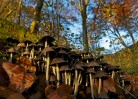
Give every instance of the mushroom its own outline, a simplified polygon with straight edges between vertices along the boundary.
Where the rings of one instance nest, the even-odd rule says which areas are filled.
[[[107,70],[112,72],[111,78],[114,79],[115,75],[116,72],[122,69],[119,68],[119,66],[116,66],[110,65],[109,69]]]
[[[71,67],[71,70],[75,70],[75,74],[74,83],[75,88],[74,89],[74,95],[76,96],[78,92],[78,88],[82,80],[80,79],[82,79],[81,75],[81,71],[84,70],[80,65],[81,64],[77,63]]]
[[[25,50],[28,51],[29,49],[28,48],[29,44],[33,43],[32,42],[28,40],[27,40],[25,41],[24,41],[26,48]]]
[[[93,81],[92,75],[96,74],[96,73],[93,68],[87,68],[86,73],[90,74],[89,75],[90,83],[91,91],[91,95],[92,99],[94,99],[94,94]]]
[[[34,48],[36,44],[35,43],[31,43],[30,45],[29,43],[29,47],[31,47],[30,58],[30,60],[34,59],[34,52],[35,52]]]
[[[54,84],[56,81],[57,80],[55,75],[53,74],[50,75],[50,81],[49,79],[50,83],[50,84],[54,85]]]
[[[16,45],[20,47],[21,47],[21,54],[23,51],[23,47],[25,47],[25,43],[21,42],[18,44]]]
[[[15,53],[15,49],[12,47],[10,48],[9,48],[7,52],[11,54],[10,55],[9,62],[13,63],[12,62],[13,53]]]
[[[25,57],[29,58],[30,52],[27,50],[24,51],[26,52],[22,52],[21,55],[22,56],[27,56]]]
[[[57,88],[60,84],[60,80],[59,69],[59,65],[65,63],[67,63],[61,58],[54,58],[51,62],[50,66],[51,64],[51,66],[55,66],[56,70],[57,83]]]
[[[40,39],[40,42],[44,43],[45,47],[51,46],[53,41],[55,41],[55,39],[49,35],[46,35]]]
[[[47,57],[45,58],[44,59],[46,63],[45,65],[46,67],[45,66],[46,69],[46,84],[49,85],[49,73],[50,59],[50,52],[53,52],[51,53],[55,52],[53,48],[51,47],[46,47],[42,50],[41,54]]]
[[[95,77],[96,78],[100,79],[99,80],[98,93],[99,95],[101,92],[102,84],[102,80],[109,78],[108,77],[108,75],[106,74],[107,73],[102,70],[100,70],[96,72]]]
[[[68,72],[69,70],[70,72],[70,69],[68,65],[65,65],[61,66],[59,70],[60,72],[64,72],[64,77],[63,75],[65,82],[64,80],[65,84],[69,84],[70,78],[68,75],[69,75]]]

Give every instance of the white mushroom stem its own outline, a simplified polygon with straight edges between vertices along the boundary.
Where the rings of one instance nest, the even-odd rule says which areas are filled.
[[[27,43],[25,51],[28,51],[28,43]]]
[[[52,70],[54,75],[56,75],[56,67],[54,66],[52,66]]]
[[[45,48],[48,46],[47,41],[46,39],[45,44]]]
[[[79,72],[79,76],[76,74],[78,74],[78,70],[75,70],[75,73],[77,77],[76,78],[74,82],[75,87],[74,90],[74,95],[76,96],[78,92],[78,88],[80,84],[81,74],[81,72]]]
[[[74,87],[76,80],[77,82],[78,74],[78,70],[75,69],[75,76],[73,84]]]
[[[58,64],[56,64],[56,68],[57,78],[57,86],[58,88],[60,84],[60,80],[59,69]]]
[[[100,94],[102,85],[102,80],[100,76],[99,81],[99,85],[98,90],[98,94]]]
[[[46,84],[49,85],[49,70],[50,60],[49,53],[47,53],[47,60],[46,73]]]
[[[78,70],[75,69],[75,79],[79,78],[78,77]]]
[[[89,75],[90,81],[91,93],[91,95],[92,99],[94,99],[94,90],[93,85],[92,74],[90,73]]]
[[[88,76],[86,74],[86,82],[85,86],[88,86]]]
[[[71,73],[69,73],[68,76],[68,84],[71,85]]]
[[[12,63],[12,60],[13,54],[11,51],[9,61],[10,62]]]
[[[124,89],[125,83],[124,85],[124,80],[122,80],[122,86]]]
[[[65,84],[67,84],[67,79],[68,79],[66,70],[64,74],[65,74],[64,78],[65,76],[64,80],[65,78]]]
[[[114,69],[112,72],[112,74],[111,78],[114,79],[115,73]]]

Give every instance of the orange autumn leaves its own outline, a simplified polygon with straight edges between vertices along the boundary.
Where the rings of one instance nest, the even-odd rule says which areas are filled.
[[[137,10],[137,0],[123,0],[120,2],[116,0],[112,0],[109,2],[105,2],[107,3],[100,1],[102,0],[99,0],[100,4],[99,10],[94,9],[96,10],[93,11],[100,11],[97,13],[101,13],[101,17],[102,19],[106,19],[109,21],[107,22],[112,22],[119,25],[123,23],[123,21],[131,19],[133,17],[133,13]]]

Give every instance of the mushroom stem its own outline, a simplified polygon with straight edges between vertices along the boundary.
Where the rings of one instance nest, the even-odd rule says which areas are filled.
[[[78,92],[78,88],[80,84],[81,74],[81,72],[79,72],[79,76],[77,75],[78,73],[78,71],[76,69],[75,72],[76,76],[78,76],[75,80],[74,85],[75,85],[74,92],[75,97],[76,96]]]
[[[85,86],[88,86],[88,76],[86,74],[86,82]]]
[[[50,60],[49,53],[47,53],[47,60],[46,73],[46,84],[49,85],[49,68]]]
[[[102,85],[102,80],[103,79],[99,78],[99,85],[98,90],[98,94],[100,94]]]
[[[56,75],[56,69],[53,65],[52,67],[52,70],[54,75]]]
[[[122,80],[122,86],[124,89],[125,83],[124,85],[124,80]]]
[[[12,63],[12,59],[13,55],[11,51],[9,61],[10,62]]]
[[[47,41],[46,39],[45,44],[45,48],[48,46]]]
[[[114,79],[115,73],[113,69],[111,78]]]
[[[91,95],[92,99],[94,99],[94,90],[93,85],[92,74],[90,73],[89,75],[90,81],[91,93]]]
[[[65,70],[65,77],[64,75],[65,79],[64,77],[65,81],[65,84],[67,84],[67,78],[68,80],[67,73]]]
[[[68,74],[69,78],[67,79],[69,79],[68,82],[70,86],[71,84],[71,73]]]
[[[60,84],[60,80],[59,69],[58,64],[56,64],[56,68],[57,78],[57,88]]]

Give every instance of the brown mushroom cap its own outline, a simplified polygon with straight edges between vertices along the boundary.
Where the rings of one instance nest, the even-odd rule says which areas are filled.
[[[106,72],[102,71],[104,70],[100,70],[96,72],[95,77],[95,78],[99,78],[106,79],[109,77]]]
[[[71,49],[70,48],[66,46],[61,45],[54,48],[56,49],[54,50],[58,51],[63,50],[67,52],[69,52]]]
[[[26,51],[21,53],[24,55],[30,55],[30,52],[28,51]]]
[[[34,43],[30,43],[29,46],[30,47],[36,46],[36,44]]]
[[[70,69],[68,65],[65,65],[61,66],[59,70],[60,72],[65,71],[70,71]]]
[[[7,50],[7,52],[12,53],[16,52],[20,47],[19,47],[15,46],[17,47],[12,47]]]
[[[26,46],[28,43],[28,45],[32,43],[33,42],[29,40],[25,40],[24,42]]]
[[[108,95],[106,93],[102,92],[98,95],[98,97],[96,98],[101,99],[110,99]]]
[[[77,70],[75,69],[80,70],[84,70],[81,66],[81,64],[79,63],[76,64],[71,67],[71,70]]]
[[[49,52],[55,52],[55,50],[51,47],[47,47],[43,49],[41,53],[43,54]]]
[[[25,47],[25,43],[21,42],[16,46],[23,47]]]
[[[48,43],[48,44],[56,40],[51,36],[50,35],[46,35],[40,39],[41,40],[39,41],[44,43],[46,40]]]
[[[120,66],[113,66],[113,65],[109,67],[108,70],[109,72],[115,70],[113,71],[117,71],[122,70],[118,67]]]
[[[54,65],[63,63],[67,63],[66,62],[63,58],[54,58],[51,63],[50,65]]]
[[[125,74],[125,71],[121,69],[122,70],[117,71],[117,74]]]
[[[81,61],[86,62],[88,59],[89,63],[90,61],[94,61],[94,58],[92,57],[86,56],[82,59],[81,60]]]
[[[88,63],[88,67],[100,68],[102,66],[100,65],[95,61],[90,61],[92,62]]]
[[[87,68],[88,67],[88,63],[81,62],[79,63],[82,68]]]
[[[96,71],[92,68],[87,68],[86,71],[86,73],[91,74],[89,73],[93,74],[96,74]]]
[[[53,74],[50,75],[50,80],[48,81],[53,82],[57,80],[57,79],[55,75]]]

